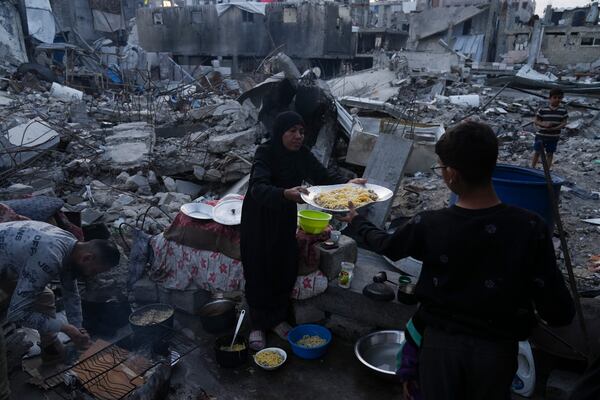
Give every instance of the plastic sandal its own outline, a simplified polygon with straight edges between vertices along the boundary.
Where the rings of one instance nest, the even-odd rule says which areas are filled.
[[[255,351],[259,351],[265,348],[266,346],[266,335],[264,331],[259,330],[255,330],[250,333],[249,338],[249,348]]]
[[[287,322],[283,322],[279,324],[274,328],[273,327],[273,332],[277,334],[281,339],[286,340],[287,340],[288,335],[292,328]]]

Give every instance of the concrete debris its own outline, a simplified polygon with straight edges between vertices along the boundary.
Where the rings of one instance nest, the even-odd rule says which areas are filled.
[[[16,126],[8,130],[6,136],[0,138],[0,142],[4,151],[0,160],[0,168],[10,168],[24,163],[35,157],[37,157],[44,151],[54,147],[60,142],[59,134],[40,118],[37,118]]]
[[[154,127],[144,122],[136,122],[117,125],[112,130],[112,134],[106,137],[106,145],[105,160],[110,163],[110,168],[114,169],[131,168],[137,168],[148,163],[155,143]]]
[[[0,201],[42,195],[56,196],[65,202],[62,211],[79,218],[84,229],[100,225],[131,240],[128,225],[153,235],[163,233],[187,202],[222,199],[226,194],[246,194],[256,147],[267,139],[277,113],[295,109],[306,122],[306,144],[325,166],[349,177],[364,175],[397,191],[392,201],[371,208],[367,216],[378,225],[395,227],[419,212],[448,206],[451,193],[430,168],[437,160],[434,147],[446,128],[470,118],[490,124],[499,139],[499,163],[529,166],[535,129],[532,121],[538,109],[548,104],[548,89],[563,88],[569,117],[554,158],[553,172],[566,180],[560,195],[560,214],[567,232],[579,290],[600,293],[600,271],[588,268],[590,255],[598,254],[600,195],[600,99],[600,62],[600,29],[597,5],[554,11],[550,6],[541,19],[534,16],[534,1],[505,2],[498,0],[391,1],[346,5],[336,2],[269,3],[258,14],[249,6],[209,4],[169,7],[158,1],[147,2],[161,7],[140,6],[134,1],[78,1],[74,11],[69,2],[41,0],[0,2]],[[364,295],[332,286],[324,295],[293,305],[296,322],[320,322],[333,328],[339,334],[353,339],[377,327],[397,329],[415,310],[365,300]],[[166,301],[187,312],[195,313],[209,293],[164,292],[152,281],[140,280],[132,287],[136,298],[151,302]],[[323,269],[329,280],[338,276],[340,260],[361,260],[361,250],[344,235],[337,251],[322,251]],[[567,398],[575,376],[555,370],[545,386],[548,398]],[[365,262],[369,270],[361,279],[369,283],[379,268]],[[229,32],[241,41],[230,43],[215,32]],[[217,8],[231,8],[217,18]],[[22,19],[18,12],[20,2],[26,13]],[[29,22],[24,35],[21,20]]]
[[[208,141],[208,150],[212,153],[222,154],[239,147],[252,145],[256,140],[256,129],[252,128],[245,131],[210,137]]]

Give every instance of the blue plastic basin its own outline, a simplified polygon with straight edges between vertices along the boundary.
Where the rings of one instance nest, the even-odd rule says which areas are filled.
[[[551,230],[554,226],[553,213],[545,177],[543,170],[528,168],[505,164],[498,164],[496,167],[492,177],[492,182],[498,196],[502,202],[507,204],[520,207],[539,214],[546,222]],[[555,175],[552,175],[554,193],[557,202],[558,201],[562,184],[564,183],[564,179]],[[453,205],[456,201],[456,195],[452,194],[450,202]]]
[[[288,340],[292,348],[293,353],[299,357],[305,359],[316,359],[322,357],[328,349],[332,339],[332,334],[328,329],[322,326],[314,324],[304,324],[296,327],[291,330],[288,335]],[[310,348],[300,346],[295,343],[306,335],[314,336],[316,335],[326,340],[326,343],[318,347]]]

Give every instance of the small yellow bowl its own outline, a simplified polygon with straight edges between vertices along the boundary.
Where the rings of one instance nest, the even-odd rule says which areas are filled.
[[[299,222],[300,227],[303,231],[307,233],[316,235],[322,233],[327,227],[333,215],[324,212],[312,210],[302,210],[298,212]]]

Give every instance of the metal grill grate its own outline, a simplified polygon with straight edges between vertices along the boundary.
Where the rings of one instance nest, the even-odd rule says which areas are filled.
[[[125,398],[140,386],[143,382],[142,377],[152,368],[161,363],[173,366],[183,357],[198,347],[197,343],[172,329],[167,327],[161,327],[159,333],[151,336],[133,333],[102,349],[62,371],[45,379],[44,383],[64,399],[72,399],[75,392],[83,390],[98,400],[120,400]],[[127,374],[128,380],[114,379],[117,371]],[[133,366],[127,364],[134,362]]]

